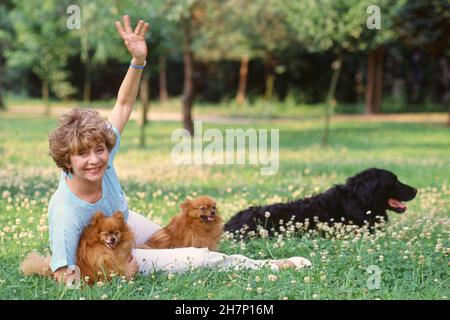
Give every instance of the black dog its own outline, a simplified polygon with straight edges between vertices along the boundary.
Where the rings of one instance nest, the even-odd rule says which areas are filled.
[[[257,226],[261,225],[268,231],[270,235],[279,230],[281,219],[285,223],[289,221],[304,223],[305,219],[309,219],[309,230],[316,227],[315,217],[321,222],[327,222],[331,225],[337,222],[362,226],[367,223],[372,232],[375,223],[381,222],[381,216],[386,222],[388,219],[386,209],[399,213],[406,211],[406,207],[401,201],[409,201],[415,198],[417,191],[416,189],[400,182],[395,174],[386,170],[372,168],[363,171],[352,177],[348,178],[345,185],[337,185],[325,192],[311,197],[286,203],[278,203],[266,206],[254,206],[239,212],[224,226],[224,230],[232,233],[239,231],[245,235],[250,231],[257,231]],[[271,214],[266,218],[266,212]]]

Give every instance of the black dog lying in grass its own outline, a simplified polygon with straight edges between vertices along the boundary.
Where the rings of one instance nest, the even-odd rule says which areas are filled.
[[[390,210],[399,213],[406,211],[406,207],[401,201],[409,201],[415,198],[417,191],[416,189],[400,182],[395,174],[386,170],[372,168],[363,171],[352,177],[348,178],[346,184],[336,186],[323,193],[307,198],[285,203],[277,203],[272,205],[251,207],[240,212],[231,218],[229,222],[225,224],[224,230],[233,233],[238,231],[245,236],[251,231],[258,232],[258,226],[261,226],[268,231],[268,236],[280,231],[280,226],[289,221],[303,223],[308,219],[308,229],[315,229],[317,222],[328,222],[330,226],[336,223],[351,224],[361,227],[366,224],[372,232],[375,223],[388,220],[386,211]]]

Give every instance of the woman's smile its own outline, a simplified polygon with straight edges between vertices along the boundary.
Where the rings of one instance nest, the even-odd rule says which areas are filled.
[[[105,165],[100,165],[102,166],[99,166],[91,168],[86,169],[87,172],[93,175],[97,175],[100,174],[104,166]]]

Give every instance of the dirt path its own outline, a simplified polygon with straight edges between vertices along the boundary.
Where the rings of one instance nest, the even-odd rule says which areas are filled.
[[[447,123],[447,113],[402,113],[400,114],[364,115],[337,115],[333,116],[333,121],[349,121],[372,122],[401,122],[416,123],[420,122],[433,123]],[[299,117],[261,118],[231,117],[226,117],[215,115],[196,115],[194,120],[200,120],[211,123],[219,123],[240,124],[288,122],[295,120],[301,121],[306,119]],[[151,109],[149,113],[149,117],[150,121],[182,121],[181,113],[163,111]],[[12,106],[8,108],[7,114],[18,114],[27,115],[44,114],[44,106]],[[69,108],[56,106],[51,109],[52,116],[58,116],[69,110]],[[131,119],[139,121],[141,113],[137,110],[131,114]],[[98,110],[105,118],[111,110],[107,109],[99,108]]]

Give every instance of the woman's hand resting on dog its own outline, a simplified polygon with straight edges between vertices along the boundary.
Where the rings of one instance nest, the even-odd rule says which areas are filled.
[[[137,261],[133,255],[130,255],[130,256],[127,262],[126,271],[125,269],[126,274],[125,275],[126,279],[129,279],[133,277],[139,270],[139,266],[137,262]]]
[[[71,277],[72,277],[72,281],[80,280],[79,279],[79,275],[75,273],[75,270],[73,270],[67,267],[63,267],[58,269],[54,272],[53,278],[60,283],[67,283],[68,278]]]

